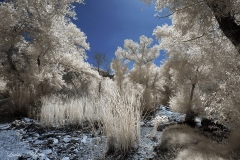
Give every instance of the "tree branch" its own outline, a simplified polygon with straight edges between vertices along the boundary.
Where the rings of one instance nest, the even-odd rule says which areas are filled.
[[[156,16],[158,19],[170,17],[172,15],[177,12],[188,8],[194,5],[196,5],[196,3],[192,3],[194,4],[188,6],[177,9],[173,11],[172,9],[168,9],[173,13],[171,13],[167,15],[162,16],[156,15]]]
[[[205,32],[201,35],[191,39],[185,40],[182,42],[187,42],[199,39],[205,36]],[[215,30],[211,30],[211,31],[208,32],[211,33]]]

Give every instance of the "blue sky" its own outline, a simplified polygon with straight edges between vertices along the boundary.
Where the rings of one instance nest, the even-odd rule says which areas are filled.
[[[86,5],[77,4],[75,10],[76,11],[78,20],[72,20],[87,36],[87,42],[89,42],[91,47],[90,51],[87,51],[88,58],[88,62],[92,64],[93,56],[95,52],[99,52],[107,54],[108,57],[111,61],[115,56],[115,52],[118,46],[123,48],[124,40],[127,39],[131,39],[134,41],[139,42],[139,37],[142,35],[153,38],[156,44],[157,42],[156,38],[152,34],[153,30],[156,26],[161,25],[166,23],[171,24],[171,20],[167,18],[163,19],[158,19],[153,15],[156,13],[154,5],[148,6],[138,0],[85,0]],[[164,58],[164,54],[161,51],[161,56],[154,61],[158,66],[163,58]]]

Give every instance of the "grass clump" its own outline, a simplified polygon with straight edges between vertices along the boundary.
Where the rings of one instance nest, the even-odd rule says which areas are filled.
[[[127,92],[125,93],[121,92],[117,89],[112,89],[108,92],[103,92],[96,96],[92,95],[86,96],[80,98],[70,99],[62,97],[54,96],[46,97],[42,99],[42,103],[43,103],[40,116],[40,122],[43,126],[48,127],[62,127],[66,125],[80,125],[86,121],[93,123],[89,125],[93,126],[95,121],[102,125],[102,128],[101,128],[107,137],[108,152],[112,152],[118,150],[122,152],[126,153],[139,142],[140,138],[140,100],[137,95],[132,92]]]

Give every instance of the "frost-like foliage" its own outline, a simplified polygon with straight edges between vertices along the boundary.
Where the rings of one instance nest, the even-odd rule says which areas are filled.
[[[173,89],[173,93],[169,102],[173,110],[185,113],[189,111],[192,111],[198,114],[207,116],[231,127],[234,126],[239,126],[238,122],[239,108],[239,102],[236,97],[239,95],[239,73],[238,69],[239,63],[239,57],[236,49],[232,43],[218,30],[214,30],[210,33],[196,39],[191,39],[194,34],[198,32],[197,26],[192,32],[182,34],[182,30],[178,30],[174,20],[173,25],[169,26],[165,25],[159,26],[154,30],[154,34],[160,41],[160,48],[167,51],[168,58],[162,67],[168,66],[169,69],[164,72],[166,77],[165,80],[170,79],[169,88]],[[173,20],[177,19],[177,15],[173,16]]]
[[[140,43],[138,45],[138,43],[128,39],[124,40],[124,48],[119,47],[115,53],[116,57],[120,59],[124,58],[125,59],[128,61],[132,61],[137,65],[142,65],[152,61],[159,56],[159,46],[157,45],[155,45],[151,47],[151,45],[153,41],[151,38],[147,38],[147,37],[143,35],[138,39],[140,39]]]
[[[181,93],[180,91],[175,94],[177,95],[174,95],[174,96],[170,98],[169,104],[174,111],[177,112],[183,113],[187,113],[188,109],[189,110],[187,106],[189,105],[189,92],[185,90],[181,90]]]
[[[160,74],[159,81],[161,83],[157,84],[163,88],[159,90],[160,92],[159,101],[160,105],[169,106],[169,100],[174,94],[174,85],[172,81],[172,76],[170,72],[171,68],[171,63],[170,65],[169,61],[164,61],[160,67],[159,70],[159,76]]]
[[[142,106],[144,110],[146,110],[153,111],[158,104],[159,92],[161,89],[162,91],[162,85],[159,72],[159,67],[158,67],[154,64],[150,62],[146,64],[141,66],[139,66],[134,64],[134,65],[133,69],[129,71],[128,76],[128,77],[131,82],[143,85],[145,88],[142,99]]]
[[[160,81],[161,81],[159,73],[159,68],[153,63],[154,59],[158,57],[160,49],[158,45],[151,46],[153,40],[144,36],[140,36],[140,42],[138,43],[131,40],[124,40],[124,48],[119,47],[115,53],[118,59],[112,62],[112,67],[117,75],[116,79],[118,83],[122,82],[123,76],[127,69],[123,67],[121,60],[125,60],[127,62],[131,61],[134,62],[134,65],[127,75],[127,79],[124,80],[130,80],[130,82],[135,84],[139,84],[145,88],[142,97],[141,101],[142,105],[142,111],[148,111],[152,112],[155,108],[158,103],[159,98],[157,94],[162,87]],[[127,90],[127,88],[124,89]]]
[[[156,10],[160,12],[157,16],[158,18],[172,16],[172,20],[176,29],[181,31],[183,35],[193,31],[198,28],[197,32],[193,33],[191,39],[204,35],[208,34],[213,30],[219,25],[219,27],[223,32],[227,38],[231,41],[234,46],[239,50],[240,38],[235,34],[239,35],[240,24],[239,26],[240,1],[236,0],[221,0],[217,1],[213,0],[206,0],[202,1],[196,0],[183,0],[185,1],[179,0],[139,0],[145,2],[148,6],[150,3],[154,3],[156,7]]]
[[[128,66],[123,64],[123,63],[120,59],[116,59],[112,61],[111,64],[111,68],[114,72],[114,79],[116,80],[117,84],[120,88],[121,90],[123,86],[123,82],[124,80],[126,75],[125,75],[128,69]]]
[[[0,74],[7,83],[7,88],[8,86],[11,94],[15,87],[19,86],[28,88],[33,86],[34,93],[40,98],[41,96],[61,90],[64,85],[69,86],[63,78],[63,76],[70,71],[82,75],[91,75],[98,78],[96,73],[90,69],[90,65],[84,61],[87,57],[84,51],[89,49],[89,45],[86,41],[86,37],[84,33],[71,22],[70,17],[75,17],[74,7],[70,4],[74,2],[83,3],[81,0],[56,0],[38,1],[27,0],[25,1],[16,0],[0,3],[0,59],[1,57]]]
[[[229,126],[239,126],[238,120],[239,110],[239,102],[236,97],[239,95],[239,74],[238,70],[239,62],[236,51],[240,52],[238,46],[240,42],[238,38],[239,24],[239,1],[219,1],[207,0],[202,2],[198,1],[182,1],[168,0],[164,1],[156,0],[142,0],[149,4],[152,2],[156,4],[156,9],[161,12],[157,17],[171,15],[172,21],[172,26],[165,25],[156,27],[153,33],[160,42],[160,48],[167,51],[168,57],[167,61],[161,66],[170,69],[165,69],[164,76],[167,83],[167,89],[172,88],[169,102],[173,110],[183,112],[194,112],[198,114],[207,116]],[[161,92],[167,95],[163,97],[170,97],[165,92]],[[170,10],[161,10],[165,8]]]

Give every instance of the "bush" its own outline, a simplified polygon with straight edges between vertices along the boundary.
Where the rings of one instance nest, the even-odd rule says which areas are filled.
[[[8,100],[8,107],[12,116],[20,116],[31,117],[35,117],[35,119],[38,113],[39,115],[40,99],[36,93],[34,88],[33,86],[29,87],[27,87],[23,85],[18,85],[9,91],[9,96],[10,96]]]
[[[228,147],[228,145],[221,145],[199,134],[197,130],[190,127],[186,125],[174,125],[167,128],[163,131],[160,144],[154,149],[162,159],[177,159],[181,160],[194,159],[221,159],[227,158],[231,157],[229,156],[231,152]]]

